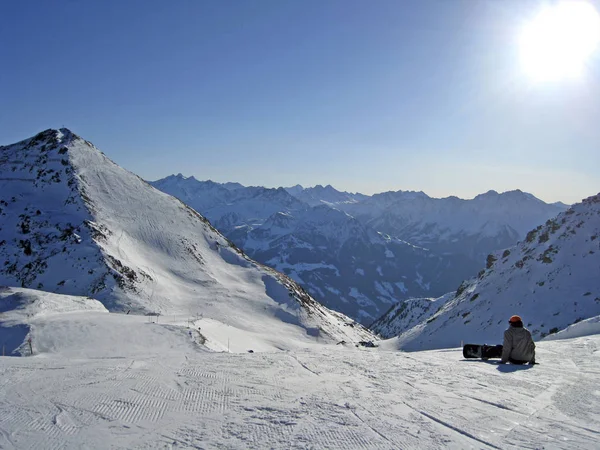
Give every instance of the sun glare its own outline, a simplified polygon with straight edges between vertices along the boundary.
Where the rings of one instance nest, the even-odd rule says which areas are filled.
[[[600,42],[600,16],[594,7],[589,3],[582,1],[566,1],[545,8],[530,22],[524,27],[520,41],[521,61],[524,69],[532,78],[542,81],[551,81],[566,78],[576,77],[582,74],[588,61]]]

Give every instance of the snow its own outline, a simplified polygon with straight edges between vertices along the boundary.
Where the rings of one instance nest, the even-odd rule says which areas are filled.
[[[74,357],[92,356],[109,348],[123,356],[139,352],[168,352],[177,346],[184,345],[188,347],[195,342],[202,342],[203,348],[216,351],[244,352],[251,350],[260,352],[304,348],[317,344],[331,343],[331,337],[326,334],[332,330],[321,329],[317,326],[307,327],[303,336],[294,331],[304,320],[297,315],[295,302],[283,303],[279,308],[265,307],[265,314],[271,314],[276,322],[261,329],[256,329],[252,326],[258,317],[247,316],[243,322],[239,317],[236,326],[201,314],[161,315],[110,314],[99,301],[88,298],[62,295],[27,289],[4,287],[0,292],[0,340],[6,355],[29,355],[29,349],[25,339],[31,337],[34,353],[59,353]],[[349,328],[344,325],[352,320],[342,317],[337,319],[345,330],[359,332],[360,327]],[[273,281],[267,281],[268,290],[286,289]],[[124,341],[121,332],[113,330],[120,327],[129,331],[133,334]],[[188,326],[192,331],[193,342],[189,343]],[[364,334],[362,339],[369,338],[369,334]],[[336,339],[348,339],[337,335]],[[91,348],[89,342],[95,342]]]
[[[573,337],[596,331],[594,318],[600,314],[600,194],[574,205],[568,210],[528,233],[525,240],[517,245],[489,256],[486,269],[481,270],[478,276],[463,282],[457,290],[436,300],[436,309],[423,308],[415,315],[396,314],[399,309],[391,309],[375,331],[387,337],[387,329],[399,335],[396,344],[402,350],[423,350],[453,347],[462,341],[487,344],[501,343],[503,332],[507,325],[507,318],[514,314],[520,315],[536,341],[548,336],[562,337],[560,331],[574,324],[573,328],[562,336]]]
[[[396,282],[395,285],[399,288],[401,292],[405,293],[408,292],[408,291],[404,283],[405,282]]]
[[[325,289],[332,293],[337,295],[340,296],[341,294],[341,292],[337,289],[334,288],[330,286],[326,286]]]
[[[375,286],[377,291],[384,296],[393,296],[394,294],[394,288],[393,288],[391,283],[387,282],[376,282]]]
[[[425,282],[423,281],[424,279],[422,274],[417,270],[416,274],[417,278],[416,277],[415,281],[418,285],[422,287],[423,290],[428,291],[430,288],[430,284],[429,282]]]
[[[349,296],[355,298],[357,304],[361,306],[367,306],[371,304],[372,304],[372,300],[363,294],[355,287],[351,287],[349,292]],[[371,317],[363,311],[360,312],[364,314],[364,317]]]
[[[376,338],[350,318],[322,307],[287,277],[249,259],[192,209],[114,164],[93,146],[66,130],[48,130],[29,140],[0,149],[5,164],[0,169],[2,231],[0,284],[40,287],[50,291],[0,286],[0,342],[3,354],[29,357],[0,356],[0,448],[541,448],[596,448],[600,429],[600,394],[597,381],[600,360],[598,260],[600,196],[588,199],[534,232],[532,239],[496,256],[483,274],[461,286],[461,292],[436,299],[411,299],[389,310],[403,320],[402,336],[378,343],[378,348],[355,347],[354,342]],[[515,366],[462,360],[458,341],[499,339],[508,314],[521,313],[537,338],[553,333],[537,347],[538,366]],[[249,215],[271,213],[259,197],[270,196],[293,211],[288,192],[206,182],[201,188],[220,199],[248,195]],[[325,233],[347,239],[363,229],[346,213],[322,205],[312,209],[313,219],[299,222],[306,232],[324,226]],[[527,194],[490,192],[479,197],[506,214],[506,199],[525,207],[538,201]],[[311,275],[321,269],[340,276],[336,265],[325,262],[289,265],[289,269]],[[262,230],[280,234],[280,225],[295,218],[288,213],[274,215]],[[353,286],[348,295],[365,308],[374,302]],[[388,294],[400,285],[381,280],[375,290]],[[339,193],[329,186],[311,191],[339,197]],[[338,209],[364,199],[357,197],[336,202]],[[416,282],[429,289],[429,281],[418,271]],[[397,350],[437,348],[449,349],[406,353]],[[423,193],[410,194],[411,201],[427,201]],[[396,334],[394,319],[381,325]],[[373,319],[363,307],[356,317]],[[346,290],[326,289],[338,295]],[[179,184],[183,175],[170,180]]]
[[[455,197],[434,200],[421,192],[392,192],[371,196],[341,192],[328,185],[305,189],[301,185],[283,189],[271,189],[255,187],[239,188],[233,193],[223,185],[209,181],[202,182],[177,176],[171,176],[151,184],[181,199],[209,218],[216,227],[254,259],[293,274],[298,282],[306,281],[305,289],[311,287],[314,293],[325,292],[316,299],[348,315],[359,317],[357,304],[340,302],[339,297],[332,296],[325,287],[332,282],[330,270],[315,268],[310,275],[289,265],[323,262],[336,267],[343,276],[333,282],[340,291],[349,292],[354,277],[347,275],[363,268],[365,275],[361,287],[361,292],[371,299],[370,316],[379,317],[391,302],[410,297],[439,296],[457,287],[461,280],[472,275],[488,253],[515,244],[523,232],[564,209],[564,205],[548,205],[529,194],[517,191],[503,193],[489,192],[472,200],[462,200]],[[403,289],[392,294],[380,295],[376,282],[393,282],[402,276],[408,280]],[[285,252],[289,256],[286,260],[278,256]],[[415,279],[414,268],[422,275]]]
[[[61,130],[62,142],[57,144],[57,130],[48,130],[31,139],[0,149],[0,154],[10,159],[10,164],[0,165],[0,210],[2,233],[0,257],[9,264],[0,265],[0,285],[19,286],[78,296],[91,296],[113,312],[131,311],[132,315],[154,312],[171,319],[170,325],[176,326],[199,314],[219,325],[211,328],[214,332],[205,337],[220,349],[232,338],[264,350],[287,349],[303,347],[317,340],[333,343],[343,340],[353,342],[374,337],[363,328],[343,326],[350,319],[319,304],[289,278],[248,258],[212,227],[205,218],[173,197],[155,189],[135,175],[118,166],[92,145],[66,130]],[[24,320],[19,326],[20,340],[37,323]],[[38,176],[33,182],[18,181],[35,169]],[[42,301],[50,301],[49,294],[31,293]],[[24,240],[31,243],[30,253],[22,248]],[[216,332],[221,328],[231,330],[225,335]]]
[[[453,294],[447,294],[438,299],[428,298],[412,298],[399,302],[392,307],[380,318],[370,325],[370,329],[384,338],[390,338],[398,335],[404,332],[408,332],[414,327],[429,319]],[[449,347],[459,343],[455,340],[447,342]]]
[[[340,276],[339,272],[336,266],[330,264],[322,263],[301,263],[293,264],[283,263],[279,263],[275,265],[278,270],[283,271],[287,269],[292,269],[299,273],[309,272],[317,270],[330,270],[334,272],[336,276]]]
[[[600,430],[600,398],[597,381],[600,364],[600,335],[538,343],[539,366],[497,365],[491,361],[463,360],[460,349],[406,353],[395,351],[391,340],[374,349],[316,343],[301,349],[248,353],[252,344],[241,343],[232,335],[231,345],[237,345],[239,353],[229,353],[225,347],[211,352],[184,328],[164,323],[150,323],[146,317],[84,310],[66,314],[38,315],[33,336],[34,357],[0,357],[0,449],[35,448],[225,448],[262,449],[266,448],[395,449],[533,448],[596,449]],[[203,331],[227,333],[227,327],[200,318]]]
[[[595,316],[578,322],[555,334],[552,334],[544,338],[545,341],[550,340],[568,339],[573,338],[586,336],[600,334],[600,316]]]
[[[314,187],[304,188],[297,186],[293,188],[287,188],[286,190],[292,195],[311,206],[324,205],[335,207],[340,204],[348,204],[355,203],[366,197],[365,195],[338,191],[330,185],[324,186],[318,185]]]
[[[336,206],[356,217],[368,217],[378,230],[407,240],[415,244],[422,244],[430,239],[437,240],[441,239],[450,241],[458,237],[459,241],[464,240],[465,235],[476,235],[482,238],[491,237],[513,231],[519,236],[523,236],[531,228],[566,209],[566,205],[558,204],[547,204],[530,194],[517,190],[500,193],[492,191],[479,195],[470,201],[453,197],[439,199],[430,197],[423,193],[405,192],[401,191],[376,194],[351,204],[340,204]]]

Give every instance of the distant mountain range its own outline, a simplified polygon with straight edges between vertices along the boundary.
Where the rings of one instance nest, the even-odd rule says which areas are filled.
[[[309,341],[319,338],[332,341],[369,339],[372,335],[347,317],[324,307],[295,282],[283,274],[252,260],[221,234],[200,214],[180,201],[154,188],[137,176],[119,167],[91,144],[66,129],[45,131],[29,139],[0,148],[0,285],[29,288],[55,293],[96,298],[111,311],[192,316],[200,314],[216,323],[249,333],[266,333],[275,348],[286,348],[286,335]],[[239,185],[215,185],[212,203],[227,204],[228,195],[239,191]],[[256,206],[267,208],[261,213],[271,215],[277,208],[260,201]],[[260,198],[281,193],[257,188],[256,193]],[[243,188],[250,202],[254,194]]]
[[[401,302],[393,307],[373,325],[372,330],[387,338],[398,336],[397,348],[412,350],[455,347],[463,340],[479,343],[498,343],[507,324],[507,318],[514,314],[521,315],[536,340],[558,332],[573,324],[600,315],[600,194],[585,200],[528,232],[524,240],[517,245],[489,255],[485,266],[476,277],[463,282],[455,292],[437,299],[412,299]]]
[[[413,297],[438,296],[455,289],[461,281],[475,273],[490,252],[513,245],[530,229],[563,211],[568,206],[560,204],[547,204],[528,193],[513,191],[501,194],[491,191],[468,201],[453,197],[434,199],[421,192],[388,192],[369,196],[358,193],[341,192],[329,185],[304,188],[300,185],[284,188],[245,187],[238,183],[221,184],[210,181],[201,181],[179,174],[149,183],[157,188],[178,198],[208,218],[212,224],[254,259],[282,271],[301,284],[318,300],[333,309],[341,311],[365,324],[370,324],[399,300]]]
[[[330,186],[276,188],[247,187],[237,183],[218,183],[175,175],[152,183],[164,193],[114,163],[91,144],[66,129],[46,131],[0,150],[0,285],[95,298],[111,311],[189,316],[196,313],[210,319],[214,331],[226,326],[244,333],[262,334],[273,348],[287,348],[288,342],[309,342],[319,337],[332,342],[368,340],[374,336],[349,317],[368,325],[387,311],[371,328],[384,337],[395,337],[396,348],[411,350],[458,346],[461,340],[497,342],[509,315],[521,314],[537,339],[552,335],[572,325],[600,315],[600,194],[568,208],[563,204],[547,204],[522,191],[484,193],[471,200],[431,198],[421,192],[389,192],[371,196],[337,191]],[[10,296],[17,308],[22,293],[32,305],[45,296],[13,290]],[[204,215],[227,236],[223,236]]]

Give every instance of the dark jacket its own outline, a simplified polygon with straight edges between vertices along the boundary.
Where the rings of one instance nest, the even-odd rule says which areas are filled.
[[[504,333],[504,339],[501,363],[505,363],[512,359],[517,361],[535,363],[535,344],[528,329],[521,327],[510,326]]]

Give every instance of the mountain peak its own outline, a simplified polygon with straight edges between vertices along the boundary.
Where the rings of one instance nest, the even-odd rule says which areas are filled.
[[[373,338],[368,331],[343,326],[351,320],[323,307],[289,278],[250,259],[221,234],[198,212],[172,196],[160,192],[134,174],[118,166],[90,143],[73,135],[69,130],[49,129],[25,141],[0,148],[11,164],[0,164],[0,212],[3,230],[0,245],[0,285],[29,287],[53,293],[94,297],[111,311],[130,310],[134,313],[180,314],[186,311],[202,311],[205,317],[241,330],[259,333],[267,329],[268,339],[282,331],[301,345],[314,340],[315,332],[332,342]],[[287,343],[282,338],[276,348],[286,348]],[[253,328],[248,327],[247,317],[252,317]],[[219,335],[207,338],[218,343]]]
[[[491,189],[486,192],[482,194],[477,195],[475,198],[494,197],[496,197],[500,195],[496,190]]]
[[[56,134],[59,139],[66,138],[79,138],[79,136],[74,133],[69,129],[63,127],[56,131]]]
[[[485,193],[478,195],[473,199],[479,201],[484,200],[488,200],[493,199],[500,202],[505,201],[513,202],[516,201],[532,201],[536,202],[545,203],[536,197],[532,194],[523,191],[519,189],[515,189],[499,193],[494,190],[490,190]]]

